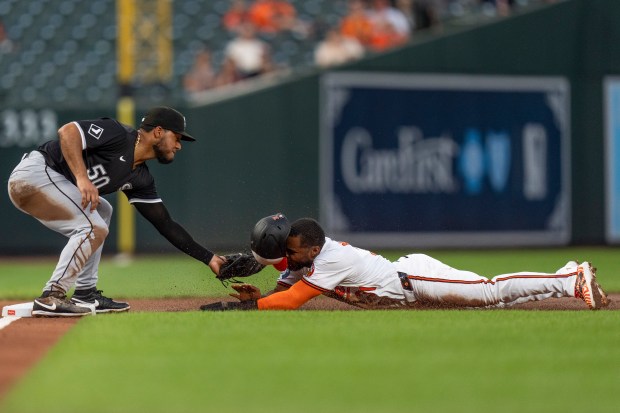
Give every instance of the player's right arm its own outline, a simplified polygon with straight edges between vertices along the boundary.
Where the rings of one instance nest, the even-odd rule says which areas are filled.
[[[174,246],[186,254],[208,265],[215,274],[219,274],[220,268],[225,261],[222,257],[205,248],[196,242],[190,234],[178,223],[172,219],[167,209],[162,202],[147,203],[135,202],[133,204],[141,215],[147,219],[158,231],[162,235]]]
[[[80,131],[74,122],[63,125],[58,131],[58,135],[62,153],[71,171],[75,178],[76,184],[82,196],[82,200],[81,204],[83,208],[87,207],[90,202],[90,211],[95,211],[99,203],[99,192],[95,185],[89,180],[87,169],[83,159],[82,153],[84,148],[84,143]]]
[[[302,279],[289,288],[283,291],[274,293],[270,295],[257,300],[257,308],[260,310],[290,310],[298,308],[311,299],[323,293],[322,291],[306,282]]]

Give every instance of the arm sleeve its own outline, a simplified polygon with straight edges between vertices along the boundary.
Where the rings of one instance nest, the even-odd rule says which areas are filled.
[[[163,203],[158,203],[135,203],[133,204],[141,215],[145,217],[170,243],[183,252],[192,257],[208,265],[215,253],[199,245],[182,226],[173,220]]]
[[[257,305],[259,310],[290,310],[298,308],[306,302],[315,297],[322,294],[322,292],[309,284],[301,280],[287,290],[275,293],[263,298],[257,300]]]

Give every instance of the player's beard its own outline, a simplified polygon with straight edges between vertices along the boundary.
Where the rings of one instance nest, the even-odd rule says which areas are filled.
[[[291,261],[289,258],[287,265],[288,269],[292,271],[297,271],[303,269],[301,268],[311,267],[313,263],[313,260],[301,261]]]
[[[172,156],[167,156],[166,152],[160,149],[159,144],[154,144],[153,147],[156,157],[159,163],[164,164],[169,164],[173,162],[174,158],[174,154],[170,155]]]

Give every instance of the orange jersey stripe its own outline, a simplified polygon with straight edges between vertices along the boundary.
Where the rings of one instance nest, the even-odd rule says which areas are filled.
[[[377,289],[376,287],[358,287],[359,292],[360,291],[367,292],[373,291]]]

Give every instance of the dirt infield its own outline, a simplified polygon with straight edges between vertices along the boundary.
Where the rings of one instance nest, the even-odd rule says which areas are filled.
[[[0,331],[0,393],[0,398],[39,360],[46,354],[49,350],[79,319],[53,318],[22,318],[12,323]],[[201,305],[216,301],[212,298],[171,298],[167,299],[139,299],[129,300],[132,307],[131,312],[174,312],[197,311]],[[515,309],[538,310],[579,311],[588,311],[583,301],[570,298],[561,298],[523,304],[511,307],[509,311]],[[324,297],[318,297],[303,306],[301,310],[359,310],[358,308]],[[609,307],[602,311],[616,311],[620,309],[620,293],[608,296],[612,300]],[[0,308],[6,305],[15,304],[17,301],[0,301]],[[481,310],[485,311],[506,311],[504,310]]]
[[[76,319],[61,318],[53,319],[45,319],[23,318],[14,322],[0,331],[0,376],[0,397],[27,371],[40,359],[44,356],[47,352],[77,321]],[[0,302],[0,307],[7,304]]]

